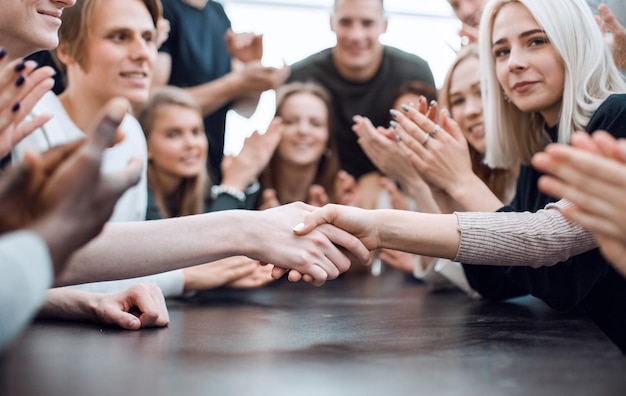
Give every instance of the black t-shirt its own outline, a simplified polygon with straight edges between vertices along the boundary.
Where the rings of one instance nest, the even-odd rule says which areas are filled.
[[[196,86],[222,77],[231,71],[231,57],[225,42],[225,34],[231,25],[222,5],[214,1],[208,1],[203,9],[198,9],[180,0],[162,0],[164,17],[169,21],[171,29],[167,40],[158,51],[170,54],[172,62],[169,84],[184,88]],[[226,118],[230,103],[226,105],[204,118],[205,131],[209,142],[209,171],[218,183],[221,178],[221,171],[220,167],[223,156]]]
[[[385,126],[389,118],[389,106],[396,91],[403,82],[410,81],[420,81],[435,88],[433,76],[428,63],[423,59],[415,55],[407,53],[396,48],[385,46],[381,66],[373,78],[366,82],[356,82],[348,81],[339,74],[332,60],[332,47],[311,56],[291,66],[291,74],[287,82],[300,81],[314,81],[325,87],[331,94],[333,101],[333,109],[336,121],[337,140],[341,167],[356,178],[376,169],[357,142],[357,137],[352,129],[354,115],[361,115],[369,118],[375,126]]]
[[[500,300],[530,294],[541,299],[553,308],[561,311],[580,310],[588,313],[605,333],[626,353],[626,280],[603,258],[597,248],[552,266],[539,268],[510,266],[463,265],[466,275],[471,286],[487,299]],[[617,94],[609,97],[597,110],[585,130],[590,133],[599,129],[606,130],[619,139],[626,137],[626,94]],[[535,212],[556,199],[540,192],[536,186],[541,173],[529,166],[523,166],[518,181],[518,192],[511,204],[500,211],[528,211]],[[552,141],[556,141],[558,127],[546,129]]]

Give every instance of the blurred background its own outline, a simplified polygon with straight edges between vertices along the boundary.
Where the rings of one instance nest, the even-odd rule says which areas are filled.
[[[236,32],[252,32],[263,35],[264,47],[263,64],[270,66],[280,66],[284,63],[291,64],[313,53],[334,45],[336,40],[330,29],[329,18],[333,0],[297,0],[283,1],[261,0],[221,0]],[[381,37],[381,42],[418,55],[428,61],[433,73],[437,87],[441,86],[447,70],[461,44],[457,33],[460,28],[460,22],[455,18],[447,0],[385,0],[385,6],[389,21],[387,33]],[[264,132],[274,113],[274,92],[265,92],[262,97],[260,104],[255,114],[248,119],[239,116],[232,111],[228,114],[227,121],[225,153],[234,154],[239,152],[244,138],[255,130]]]

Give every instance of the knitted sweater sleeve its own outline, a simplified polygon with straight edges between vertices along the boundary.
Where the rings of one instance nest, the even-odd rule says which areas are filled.
[[[590,232],[578,225],[568,221],[561,214],[560,209],[574,204],[564,200],[548,204],[545,208],[533,213],[529,212],[495,212],[491,213],[463,212],[455,212],[458,219],[461,238],[458,252],[454,260],[462,263],[473,264],[539,267],[553,265],[597,247],[597,243]]]

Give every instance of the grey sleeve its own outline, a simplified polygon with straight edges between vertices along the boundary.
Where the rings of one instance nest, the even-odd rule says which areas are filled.
[[[529,212],[493,212],[487,213],[465,212],[456,212],[461,238],[459,249],[454,261],[469,264],[500,265],[541,267],[553,265],[597,247],[597,243],[590,232],[578,225],[570,222],[561,215],[560,208],[571,205],[567,200],[561,200],[533,213]]]

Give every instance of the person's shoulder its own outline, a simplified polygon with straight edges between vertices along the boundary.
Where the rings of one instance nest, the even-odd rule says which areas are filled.
[[[127,134],[132,134],[133,138],[140,137],[140,140],[145,140],[145,136],[142,128],[140,124],[136,118],[132,114],[127,113],[121,123],[120,128]]]
[[[591,119],[605,115],[616,115],[619,113],[626,113],[626,93],[615,93],[607,97],[596,110]]]
[[[402,61],[426,65],[427,64],[426,60],[419,56],[413,53],[410,53],[396,47],[386,45],[384,48],[384,55],[392,59],[398,59]]]
[[[293,71],[297,71],[305,68],[312,67],[319,65],[324,64],[330,61],[332,57],[332,48],[327,48],[323,50],[312,54],[294,63],[290,66]]]
[[[587,126],[586,130],[591,133],[599,129],[605,130],[617,137],[626,137],[626,93],[615,93],[606,98],[591,117]]]

